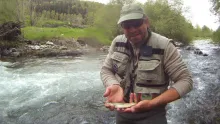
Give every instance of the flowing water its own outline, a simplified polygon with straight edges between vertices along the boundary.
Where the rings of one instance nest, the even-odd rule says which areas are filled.
[[[79,57],[69,58],[34,58],[22,60],[18,62],[4,62],[0,61],[0,124],[114,124],[115,122],[114,112],[111,112],[104,108],[103,104],[104,100],[103,96],[104,89],[99,75],[102,62],[106,55],[97,53]],[[208,54],[210,56],[203,56],[195,55],[192,51],[180,50],[181,53],[184,59],[192,73],[194,82],[194,89],[188,94],[181,99],[174,102],[167,106],[167,118],[169,124],[215,124],[220,123],[220,62],[220,48],[209,43],[209,41],[195,41],[195,46],[199,47],[202,51]]]

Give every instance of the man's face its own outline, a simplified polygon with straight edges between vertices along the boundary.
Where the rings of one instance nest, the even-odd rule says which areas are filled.
[[[148,20],[146,19],[137,19],[135,20],[131,20],[125,21],[121,23],[121,27],[123,28],[124,33],[128,40],[135,44],[136,44],[142,41],[145,37],[148,25]]]

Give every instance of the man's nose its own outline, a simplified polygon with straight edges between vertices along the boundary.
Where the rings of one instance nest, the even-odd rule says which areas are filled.
[[[134,32],[138,29],[133,26],[130,26],[128,30],[130,32]]]

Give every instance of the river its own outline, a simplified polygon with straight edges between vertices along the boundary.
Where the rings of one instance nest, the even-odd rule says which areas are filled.
[[[0,71],[1,75],[0,80],[0,124],[114,124],[115,122],[114,112],[111,112],[104,108],[103,103],[104,100],[103,95],[104,89],[99,75],[102,62],[106,55],[103,53],[98,54],[96,53],[77,57],[47,58],[29,58],[14,62],[6,62],[0,61]],[[167,114],[168,124],[220,124],[220,55],[220,47],[210,44],[208,40],[195,41],[195,46],[200,48],[204,52],[208,54],[208,56],[201,56],[193,54],[193,52],[180,49],[182,55],[184,60],[191,71],[193,76],[194,85],[194,89],[188,94],[181,99],[171,103],[167,107]]]

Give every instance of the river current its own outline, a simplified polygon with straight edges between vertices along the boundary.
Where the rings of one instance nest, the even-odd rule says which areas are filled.
[[[104,100],[103,96],[104,88],[100,79],[100,70],[103,60],[107,54],[104,53],[96,53],[72,58],[68,57],[56,58],[35,58],[25,59],[15,62],[6,62],[0,61],[0,124],[115,124],[114,112],[111,112],[106,109],[103,104]],[[208,40],[201,40],[194,43],[196,47],[200,48],[203,52],[208,54],[208,56],[204,56],[196,55],[191,51],[180,49],[183,59],[193,75],[194,89],[188,94],[181,99],[171,103],[167,107],[167,114],[168,124],[220,124],[220,52],[220,47],[210,44]]]

